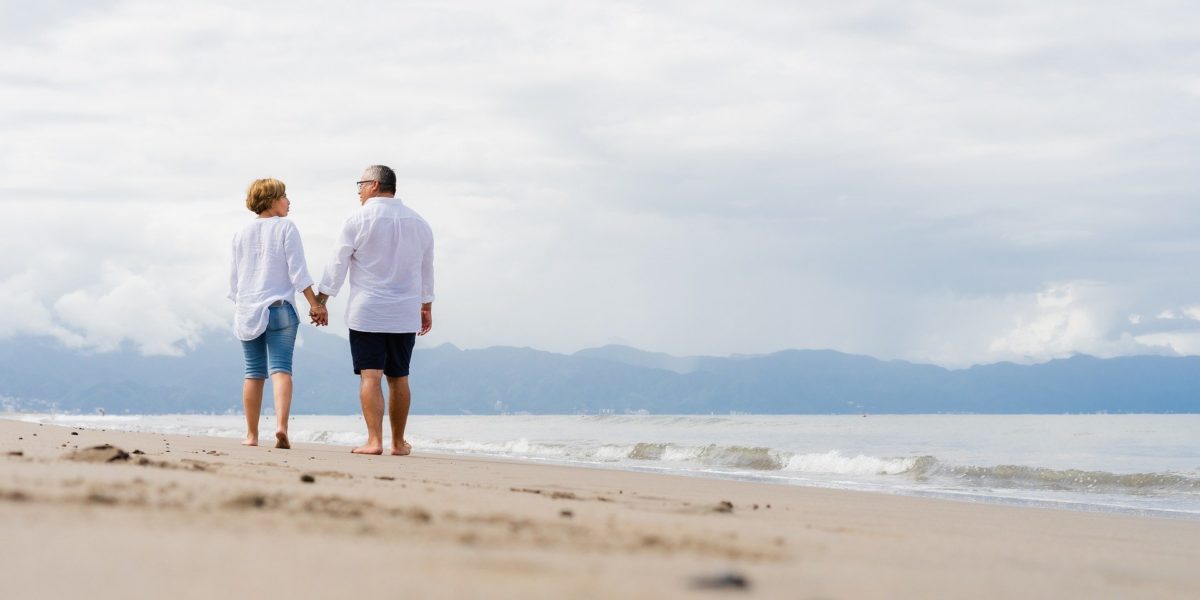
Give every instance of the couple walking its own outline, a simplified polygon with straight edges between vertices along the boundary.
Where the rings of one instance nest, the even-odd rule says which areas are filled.
[[[317,288],[308,273],[299,231],[286,217],[291,209],[284,182],[264,178],[251,183],[245,205],[258,216],[234,236],[229,298],[235,302],[234,334],[242,341],[245,363],[243,398],[248,430],[244,445],[257,445],[259,416],[266,377],[272,378],[277,423],[276,448],[289,448],[288,425],[292,393],[292,356],[300,320],[293,305],[296,292],[301,291],[308,303],[312,325],[328,325],[327,298],[337,295],[349,274],[350,288],[346,315],[354,372],[360,376],[360,400],[369,435],[366,444],[352,451],[361,454],[383,454],[382,422],[384,411],[382,379],[388,382],[388,413],[392,432],[391,454],[408,455],[412,449],[403,437],[412,398],[408,383],[410,359],[416,336],[428,333],[432,325],[433,277],[433,235],[426,221],[395,197],[397,176],[388,166],[377,165],[368,167],[357,183],[360,206],[343,224],[330,261]]]

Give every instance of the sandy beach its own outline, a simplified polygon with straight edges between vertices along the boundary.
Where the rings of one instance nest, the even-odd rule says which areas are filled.
[[[344,598],[368,594],[395,597],[497,598],[503,597],[574,598],[754,597],[765,598],[1194,598],[1200,588],[1200,521],[1032,508],[428,454],[417,448],[413,457],[355,457],[344,447],[298,443],[292,450],[244,447],[232,439],[75,429],[0,419],[0,597],[209,598],[248,594],[308,598]]]

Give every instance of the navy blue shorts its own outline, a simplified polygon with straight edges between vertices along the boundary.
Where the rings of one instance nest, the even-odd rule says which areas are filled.
[[[416,333],[393,333],[363,332],[350,329],[349,334],[354,373],[359,375],[363,369],[383,370],[386,377],[408,377],[412,351],[415,344]]]

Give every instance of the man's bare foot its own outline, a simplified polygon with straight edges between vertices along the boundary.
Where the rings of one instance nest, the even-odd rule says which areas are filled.
[[[278,431],[276,434],[277,441],[275,447],[281,449],[290,449],[290,443],[286,432]]]
[[[378,455],[382,455],[382,446],[376,445],[365,445],[353,449],[351,453],[359,454]]]
[[[258,446],[258,441],[257,437],[251,436],[247,436],[241,443],[242,445],[251,446]]]
[[[393,443],[391,454],[395,456],[406,456],[411,454],[411,446],[408,442],[404,441],[398,446]]]

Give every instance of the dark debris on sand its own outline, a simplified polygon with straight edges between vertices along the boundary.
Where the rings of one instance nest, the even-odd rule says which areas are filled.
[[[696,589],[719,590],[747,590],[750,586],[749,580],[742,574],[735,572],[728,572],[715,575],[696,576],[691,579],[691,587]]]
[[[24,492],[17,490],[8,491],[0,489],[0,500],[4,501],[19,502],[25,502],[31,498]]]

